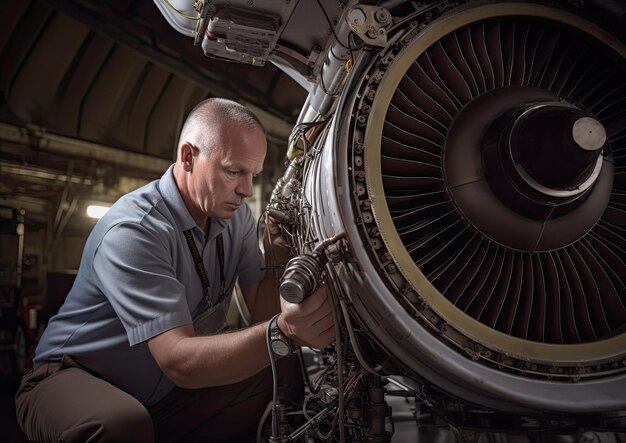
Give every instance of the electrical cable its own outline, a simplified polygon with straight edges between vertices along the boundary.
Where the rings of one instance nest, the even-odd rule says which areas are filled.
[[[331,300],[330,301],[331,312],[333,320],[336,338],[335,344],[337,356],[337,364],[336,369],[338,384],[338,409],[337,413],[339,416],[339,425],[340,443],[345,443],[345,407],[343,371],[343,359],[341,335],[341,331],[339,326],[340,320],[335,303],[337,301],[334,295],[334,291],[329,291]]]
[[[350,44],[350,37],[351,31],[348,35],[348,44],[347,46],[340,40],[328,15],[320,0],[317,0],[317,3],[326,19],[329,25],[331,31],[338,44],[342,47],[349,50],[350,56],[350,61],[351,65],[354,65],[354,57],[352,47]],[[335,96],[338,94],[330,94],[324,82],[323,73],[324,63],[322,63],[320,69],[320,85],[325,94],[331,96]]]
[[[263,426],[272,409],[273,403],[271,400],[267,405],[262,415],[257,428],[256,441],[258,443],[263,443],[261,439],[262,437],[262,432]]]
[[[276,364],[271,347],[271,332],[270,325],[279,317],[280,313],[274,316],[268,323],[266,334],[266,343],[270,360],[271,371],[272,375],[272,402],[271,413],[272,417],[271,428],[271,441],[278,441],[278,423],[276,407],[278,396],[278,380]]]
[[[323,75],[323,71],[324,63],[322,63],[320,69],[320,86],[325,94],[331,96],[331,95],[328,91],[324,83]]]
[[[190,16],[182,12],[172,5],[169,0],[163,0],[175,13],[187,19],[193,20],[195,21],[200,20],[201,17],[196,17]]]
[[[352,328],[351,322],[348,316],[347,308],[343,299],[340,299],[340,305],[345,319],[347,324],[346,325],[348,333],[350,336],[350,342],[351,340],[353,350],[357,359],[364,369],[371,373],[375,375],[379,375],[378,372],[382,368],[375,369],[370,366],[366,361],[363,356],[353,331]]]
[[[339,44],[344,48],[350,50],[351,54],[351,59],[352,57],[352,50],[350,46],[347,46],[340,41],[335,31],[332,23],[326,11],[320,1],[321,0],[317,0],[317,2],[325,17],[329,25],[333,35]]]
[[[306,370],[305,365],[304,357],[303,355],[302,348],[298,348],[296,352],[297,355],[300,363],[301,374],[306,383],[310,393],[317,393],[317,391],[314,391],[312,386],[311,383],[310,378]]]
[[[269,262],[270,266],[266,266],[261,269],[265,270],[269,270],[268,269],[272,271],[272,276],[275,281],[278,281],[282,275],[282,272],[279,276],[276,270],[285,268],[282,266],[277,266],[276,259],[273,248],[271,247],[272,243],[272,235],[269,231],[269,221],[268,219],[270,216],[265,209],[258,218],[257,223],[257,238],[259,234],[260,224],[261,219],[265,214],[266,218],[265,228],[268,232],[268,247],[269,251],[264,251],[265,255],[269,256]],[[287,232],[280,226],[281,230],[285,233]],[[288,231],[287,234],[292,235]]]

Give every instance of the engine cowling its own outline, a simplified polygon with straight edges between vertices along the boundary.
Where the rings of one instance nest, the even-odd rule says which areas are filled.
[[[502,411],[547,411],[577,414],[626,409],[626,172],[625,167],[626,131],[626,48],[615,37],[579,15],[550,6],[526,3],[469,4],[437,15],[417,15],[389,33],[388,44],[379,52],[361,57],[351,73],[329,130],[321,135],[319,154],[304,176],[304,193],[312,208],[314,237],[328,238],[345,231],[350,258],[330,268],[336,290],[351,302],[352,314],[373,341],[411,375],[467,402]]]

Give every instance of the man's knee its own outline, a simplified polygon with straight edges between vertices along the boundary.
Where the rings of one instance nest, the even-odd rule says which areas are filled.
[[[85,420],[65,430],[61,436],[61,441],[76,442],[143,442],[150,443],[154,441],[154,435],[152,419],[145,407],[139,403],[128,402],[99,416],[85,417]]]
[[[18,422],[29,439],[35,441],[104,442],[153,442],[154,436],[152,420],[146,408],[135,398],[127,393],[79,368],[73,367],[41,374],[36,371],[25,377],[16,397],[16,410]]]
[[[106,430],[107,434],[113,437],[111,441],[154,442],[154,435],[152,419],[146,408],[142,404],[137,401],[136,403],[127,403],[123,409],[117,411],[109,420]]]

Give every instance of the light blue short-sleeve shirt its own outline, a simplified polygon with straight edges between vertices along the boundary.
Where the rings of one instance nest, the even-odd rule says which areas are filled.
[[[147,405],[152,405],[167,394],[174,385],[162,372],[148,350],[147,340],[170,329],[190,323],[204,309],[202,285],[183,231],[191,230],[209,278],[211,299],[216,302],[220,296],[221,277],[216,238],[221,232],[224,245],[224,281],[227,294],[231,294],[236,281],[242,286],[258,283],[263,277],[263,262],[257,239],[255,221],[248,206],[243,204],[229,220],[212,219],[208,238],[197,226],[186,208],[174,181],[171,166],[162,178],[120,198],[96,225],[87,240],[75,282],[58,314],[51,319],[36,350],[35,362],[60,359],[66,354],[95,374],[134,396]],[[218,308],[226,310],[230,299],[229,295]]]

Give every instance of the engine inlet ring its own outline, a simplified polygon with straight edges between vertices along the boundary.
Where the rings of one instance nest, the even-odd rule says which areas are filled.
[[[489,61],[489,47],[496,40],[486,37],[484,54],[476,49],[475,63],[465,60],[464,72],[458,69],[447,79],[437,78],[436,62],[452,66],[463,57],[463,43],[472,46],[471,26],[475,26],[484,36],[502,32],[498,45],[513,43],[518,31],[528,38],[530,27],[553,23],[560,33],[578,38],[582,35],[602,42],[617,58],[626,59],[626,50],[623,45],[598,27],[569,12],[537,4],[501,3],[470,8],[440,19],[419,31],[416,27],[385,53],[365,78],[355,112],[356,133],[353,149],[353,183],[362,182],[361,170],[365,172],[366,189],[354,189],[356,209],[362,216],[364,237],[371,246],[371,254],[405,306],[407,301],[415,307],[414,314],[446,340],[481,362],[529,375],[572,380],[609,375],[626,371],[625,334],[626,327],[625,286],[618,284],[626,268],[618,253],[596,259],[598,266],[607,276],[606,280],[589,283],[585,280],[597,270],[587,260],[596,256],[593,247],[608,249],[595,232],[576,250],[546,251],[544,256],[495,245],[471,228],[450,202],[439,160],[449,125],[462,107],[481,93],[511,84],[525,84],[523,79],[515,79],[515,68],[500,55]],[[439,253],[447,254],[453,245],[457,247],[459,260],[471,262],[478,255],[487,264],[481,287],[469,294],[443,287],[437,279],[445,272],[446,261],[431,264]],[[625,242],[623,222],[623,160],[615,161],[608,152],[606,163],[616,162],[616,184],[605,212],[595,229],[607,234],[619,244]],[[589,284],[602,285],[606,299],[595,302],[577,300],[574,292],[565,293],[560,283],[586,262],[587,271],[579,277],[583,289]],[[553,77],[549,90],[559,77],[549,71],[566,63],[563,58],[557,63],[543,60],[543,66],[525,68],[531,84]],[[578,100],[603,123],[616,121],[615,102],[591,105],[587,97]],[[405,75],[411,69],[417,77],[430,78],[430,90],[421,89],[414,97],[405,97],[398,87],[415,88],[415,77]],[[502,301],[507,295],[475,304],[477,294],[489,285],[493,294],[516,294],[517,299]],[[614,152],[622,151],[625,128],[611,129],[608,138]],[[408,135],[387,120],[405,113],[414,133]],[[542,320],[535,319],[527,294],[544,299]],[[543,277],[543,294],[522,289],[534,281]],[[545,294],[556,288],[563,293],[563,307],[554,308],[557,299]],[[477,65],[488,62],[492,74],[477,77]],[[491,269],[508,276],[505,281],[488,279]],[[580,302],[590,320],[583,325],[576,305]],[[529,277],[519,271],[520,267],[543,270]],[[405,143],[390,141],[392,132],[405,138]],[[394,100],[402,102],[416,113],[409,115]],[[409,161],[389,154],[411,152]],[[438,251],[422,252],[436,242],[442,245]],[[417,212],[418,216],[410,226],[402,223]],[[476,78],[475,84],[458,80],[464,76]],[[571,321],[575,324],[572,336],[565,333]],[[558,36],[545,38],[555,46],[559,44]],[[533,332],[529,325],[541,322],[541,328]],[[459,266],[459,273],[479,275]],[[490,312],[486,306],[489,302],[500,307]],[[622,87],[615,91],[621,99],[626,93]],[[589,297],[600,297],[601,290],[597,288]],[[377,228],[376,237],[368,238],[373,227]],[[428,113],[419,107],[428,102]],[[411,194],[411,188],[420,190],[419,195]],[[578,283],[572,279],[568,284],[571,288]],[[449,285],[464,286],[456,280]],[[409,146],[409,139],[420,147]],[[523,40],[530,45],[539,41]],[[450,49],[451,42],[459,49]]]

